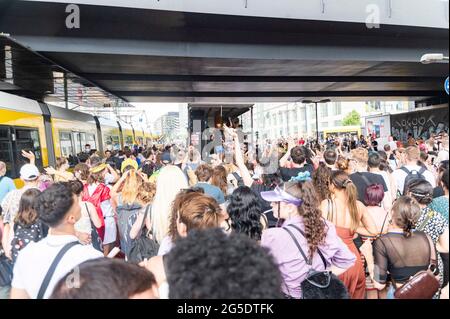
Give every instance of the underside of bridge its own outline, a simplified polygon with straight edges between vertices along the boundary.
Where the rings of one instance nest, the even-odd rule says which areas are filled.
[[[432,98],[447,99],[443,84],[448,74],[448,64],[422,65],[419,60],[423,54],[433,52],[448,54],[448,29],[390,25],[383,25],[379,28],[369,29],[362,23],[303,20],[225,15],[84,5],[80,5],[80,29],[66,29],[66,4],[56,3],[17,1],[3,1],[0,10],[0,31],[9,34],[1,43],[0,59],[5,58],[6,46],[20,52],[25,47],[39,55],[48,69],[43,72],[34,64],[23,67],[23,59],[10,57],[12,68],[20,71],[8,76],[8,71],[0,66],[0,90],[41,99],[50,93],[57,94],[51,84],[55,81],[53,72],[47,72],[58,68],[71,83],[81,83],[86,87],[98,87],[107,95],[129,102],[240,103],[298,101],[303,99],[360,100],[422,100]],[[69,88],[69,98],[76,99],[79,93]]]

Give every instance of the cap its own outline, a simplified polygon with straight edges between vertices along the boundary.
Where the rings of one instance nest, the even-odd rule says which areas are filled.
[[[289,194],[279,187],[276,187],[273,191],[261,192],[261,196],[265,201],[272,202],[286,202],[292,204],[296,206],[301,206],[302,202],[302,200],[295,197]]]
[[[132,159],[128,158],[129,159],[124,160],[121,165],[121,169],[122,173],[126,167],[131,166],[136,170],[137,170],[139,166],[137,162],[138,161],[136,161]]]
[[[161,161],[166,164],[167,164],[171,162],[172,160],[169,152],[164,152],[163,154],[162,152]]]
[[[20,170],[20,176],[22,180],[27,181],[32,181],[38,178],[40,174],[38,169],[35,165],[31,164],[26,164],[22,166]]]

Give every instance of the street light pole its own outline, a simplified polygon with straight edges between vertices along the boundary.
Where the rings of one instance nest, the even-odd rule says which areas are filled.
[[[320,102],[315,101],[314,104],[315,104],[316,120],[316,138],[318,144],[319,142],[319,131],[318,114],[318,103]]]
[[[324,99],[326,100],[311,101],[313,100],[303,100],[302,103],[307,104],[315,104],[316,120],[316,133],[317,143],[319,143],[319,134],[318,111],[318,104],[321,103],[328,103],[332,101],[328,99]]]

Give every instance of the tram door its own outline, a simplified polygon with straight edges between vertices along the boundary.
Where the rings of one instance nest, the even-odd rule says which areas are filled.
[[[6,126],[0,126],[0,160],[6,163],[7,171],[6,175],[14,179],[20,177],[20,168],[28,162],[22,155],[22,150],[31,151],[35,154],[36,160],[36,166],[42,170],[42,155],[41,146],[39,138],[39,134],[38,129]]]

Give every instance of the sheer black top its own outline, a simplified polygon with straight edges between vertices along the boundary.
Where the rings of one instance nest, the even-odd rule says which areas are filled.
[[[383,284],[386,282],[388,272],[395,283],[401,283],[405,282],[419,271],[428,269],[430,262],[430,254],[433,253],[433,258],[436,259],[436,252],[431,250],[431,242],[425,233],[417,231],[407,238],[402,233],[388,233],[380,237],[374,241],[373,245],[374,261],[375,265],[374,274],[376,281]]]

